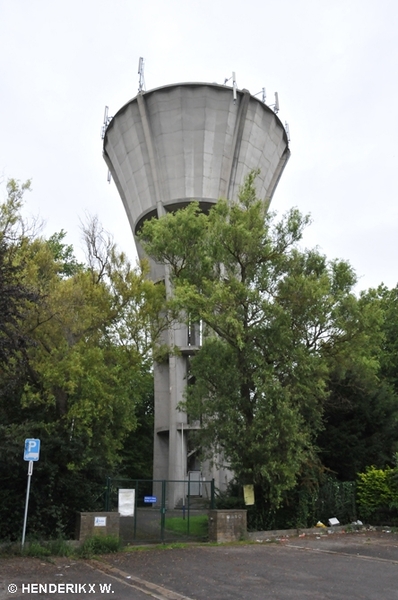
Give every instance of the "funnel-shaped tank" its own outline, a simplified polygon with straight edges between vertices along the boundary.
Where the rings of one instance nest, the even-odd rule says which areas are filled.
[[[256,181],[258,196],[264,199],[271,199],[280,176],[290,154],[286,132],[280,120],[272,110],[245,90],[238,91],[235,103],[231,88],[214,84],[186,83],[163,87],[138,95],[119,110],[107,128],[104,141],[104,156],[122,199],[134,233],[141,220],[155,214],[161,205],[166,210],[171,210],[193,199],[205,204],[213,204],[221,197],[236,198],[240,186],[248,172],[259,168],[260,174]]]

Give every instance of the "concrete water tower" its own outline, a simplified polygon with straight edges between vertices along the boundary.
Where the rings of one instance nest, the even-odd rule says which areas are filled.
[[[253,169],[261,170],[256,182],[258,196],[266,201],[271,199],[290,154],[286,130],[274,110],[245,90],[238,90],[235,86],[200,83],[182,83],[141,92],[121,108],[112,119],[105,118],[104,139],[104,157],[122,199],[134,236],[147,218],[158,217],[182,207],[195,199],[205,211],[221,197],[235,199],[246,175]],[[199,473],[206,479],[214,477],[218,488],[226,487],[226,472],[195,461],[195,451],[189,447],[189,431],[197,425],[187,422],[187,415],[176,409],[183,396],[186,383],[189,356],[195,353],[200,343],[198,332],[182,324],[167,331],[166,340],[170,346],[178,346],[181,351],[178,356],[172,355],[167,363],[154,365],[155,391],[154,479],[180,480]],[[178,502],[184,494],[179,485],[169,487],[168,502],[170,507]],[[152,263],[152,277],[156,280],[166,277],[164,267]],[[145,254],[136,239],[138,254],[142,258]]]

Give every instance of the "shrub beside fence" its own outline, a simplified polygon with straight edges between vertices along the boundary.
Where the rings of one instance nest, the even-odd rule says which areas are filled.
[[[365,472],[358,475],[357,494],[357,501],[358,509],[361,519],[367,522],[377,525],[398,525],[398,468],[391,468],[379,469],[372,466],[367,468]]]

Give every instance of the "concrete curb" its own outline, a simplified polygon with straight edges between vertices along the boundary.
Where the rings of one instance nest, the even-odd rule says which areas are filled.
[[[347,528],[352,528],[351,524],[346,526],[338,525],[340,526],[326,527],[303,528],[282,530],[274,530],[254,532],[247,532],[247,539],[254,541],[265,541],[273,539],[275,540],[279,540],[284,538],[297,537],[305,535],[321,535],[346,532]],[[366,526],[361,527],[361,529],[366,529]]]

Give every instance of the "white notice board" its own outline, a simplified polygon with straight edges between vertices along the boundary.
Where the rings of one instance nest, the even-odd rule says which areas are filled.
[[[134,516],[135,498],[135,489],[118,489],[118,511],[120,514],[120,516]]]

